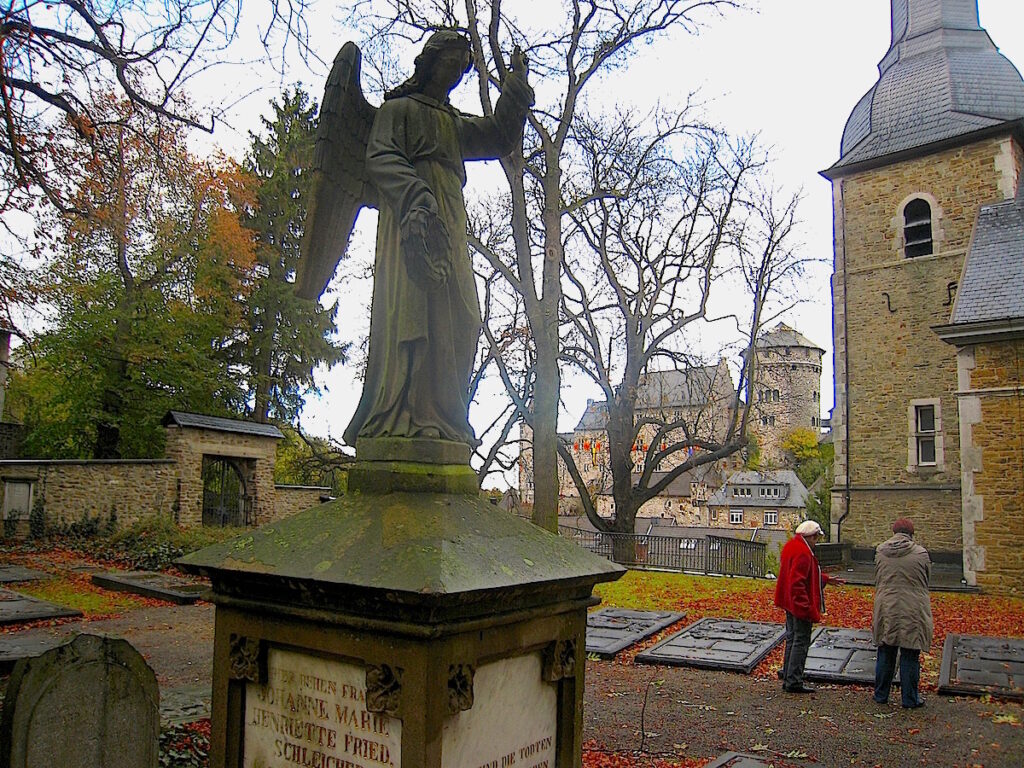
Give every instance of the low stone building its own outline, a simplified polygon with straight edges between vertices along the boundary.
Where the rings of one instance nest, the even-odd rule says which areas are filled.
[[[738,530],[760,528],[790,532],[804,519],[806,513],[807,489],[792,470],[776,470],[767,472],[743,471],[735,473],[728,478],[724,486],[710,496],[708,503],[708,519],[706,523],[709,527]]]
[[[183,527],[202,525],[258,526],[318,504],[331,490],[323,487],[276,486],[273,481],[276,443],[284,435],[273,425],[174,411],[163,419],[167,434],[166,458],[134,460],[58,460],[24,459],[0,461],[0,479],[3,485],[3,518],[8,531],[26,533],[33,508],[41,510],[49,524],[64,525],[95,518],[100,525],[126,526],[149,516],[167,516]]]

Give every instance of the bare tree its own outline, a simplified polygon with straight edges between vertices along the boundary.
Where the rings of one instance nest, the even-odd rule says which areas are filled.
[[[191,109],[182,92],[188,81],[216,61],[238,36],[243,0],[123,0],[114,3],[95,0],[13,0],[0,14],[0,161],[4,185],[0,193],[0,212],[28,204],[42,195],[64,212],[73,205],[49,179],[54,153],[52,126],[63,117],[87,140],[106,124],[94,106],[99,95],[126,101],[158,117],[212,131],[217,114]],[[280,55],[293,43],[305,54],[306,34],[303,19],[308,0],[265,0],[261,36],[268,55]],[[244,3],[247,14],[254,13],[256,2]]]
[[[796,199],[777,210],[773,198],[757,183],[766,170],[766,159],[752,140],[735,140],[693,119],[689,110],[640,116],[628,112],[579,121],[570,137],[582,162],[572,180],[579,204],[568,211],[574,225],[567,231],[562,312],[568,329],[562,355],[604,392],[608,458],[615,509],[611,520],[599,517],[571,452],[563,445],[558,453],[576,483],[587,517],[603,532],[632,533],[637,510],[687,471],[720,461],[746,446],[750,383],[756,363],[752,350],[775,292],[800,270],[800,263],[791,247]],[[707,327],[713,292],[733,291],[730,311],[749,306],[732,319],[741,332],[744,362],[736,385],[725,363],[703,367],[686,332]],[[660,398],[652,397],[653,381],[666,391]]]
[[[581,103],[599,74],[624,65],[637,47],[671,30],[695,34],[705,20],[740,4],[735,0],[564,0],[544,16],[543,24],[517,17],[513,9],[499,0],[366,0],[359,8],[374,14],[370,20],[378,39],[418,33],[437,26],[458,26],[466,30],[472,43],[481,108],[486,115],[493,110],[494,94],[507,74],[507,54],[516,44],[528,53],[533,80],[538,84],[538,102],[529,119],[524,151],[500,161],[508,183],[510,224],[514,248],[511,254],[496,253],[474,242],[481,254],[522,298],[535,356],[534,384],[527,408],[521,414],[533,428],[533,455],[535,488],[534,523],[553,531],[557,526],[558,481],[557,462],[557,423],[560,383],[558,314],[561,303],[564,224],[567,214],[564,168],[568,158],[570,135],[578,120]]]

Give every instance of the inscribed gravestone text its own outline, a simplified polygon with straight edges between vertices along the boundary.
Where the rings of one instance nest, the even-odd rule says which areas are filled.
[[[365,667],[279,649],[271,649],[268,654],[268,672],[266,685],[249,684],[247,688],[244,727],[243,765],[247,768],[398,768],[401,764],[401,720],[386,715],[368,712],[366,708]]]

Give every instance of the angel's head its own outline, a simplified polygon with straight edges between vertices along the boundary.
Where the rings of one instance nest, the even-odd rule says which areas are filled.
[[[449,29],[435,31],[428,39],[421,53],[416,57],[414,73],[409,79],[385,95],[386,100],[431,90],[435,90],[445,95],[456,86],[464,74],[468,73],[472,63],[469,40],[457,31]]]

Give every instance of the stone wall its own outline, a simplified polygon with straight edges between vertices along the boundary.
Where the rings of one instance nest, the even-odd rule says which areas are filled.
[[[65,523],[78,522],[86,516],[99,516],[104,522],[112,512],[116,512],[118,525],[129,525],[142,517],[156,514],[175,515],[178,499],[175,463],[168,460],[120,460],[98,461],[36,460],[0,460],[0,477],[5,481],[31,482],[33,499],[42,499],[48,523]]]
[[[912,516],[926,546],[944,550],[958,550],[963,544],[960,520],[960,454],[955,350],[938,339],[930,327],[949,322],[951,291],[958,282],[978,207],[1006,198],[1015,185],[1021,155],[1010,138],[996,138],[834,180],[835,274],[833,280],[836,404],[833,422],[836,449],[835,480],[832,503],[833,534],[841,523],[843,541],[868,546],[888,538],[888,524],[894,516]],[[934,467],[918,467],[909,459],[913,438],[908,409],[914,400],[937,400],[939,459]],[[903,206],[916,196],[929,200],[932,211],[934,254],[907,260],[903,255]],[[844,498],[849,486],[850,508]],[[849,429],[849,456],[845,438]],[[844,357],[848,353],[848,379]]]
[[[202,456],[230,457],[237,460],[242,472],[247,494],[252,497],[253,521],[258,525],[276,517],[273,476],[276,448],[276,440],[268,438],[255,439],[249,435],[208,430],[184,429],[175,425],[167,425],[166,456],[177,463],[182,488],[178,522],[183,526],[201,525],[203,501]]]
[[[274,509],[272,518],[263,522],[276,521],[302,511],[321,504],[321,498],[330,495],[331,491],[330,487],[276,485],[274,489]]]
[[[991,593],[1024,594],[1024,340],[1015,339],[978,345],[959,350],[958,358],[961,384],[960,421],[964,445],[963,478],[963,511],[965,579]]]

